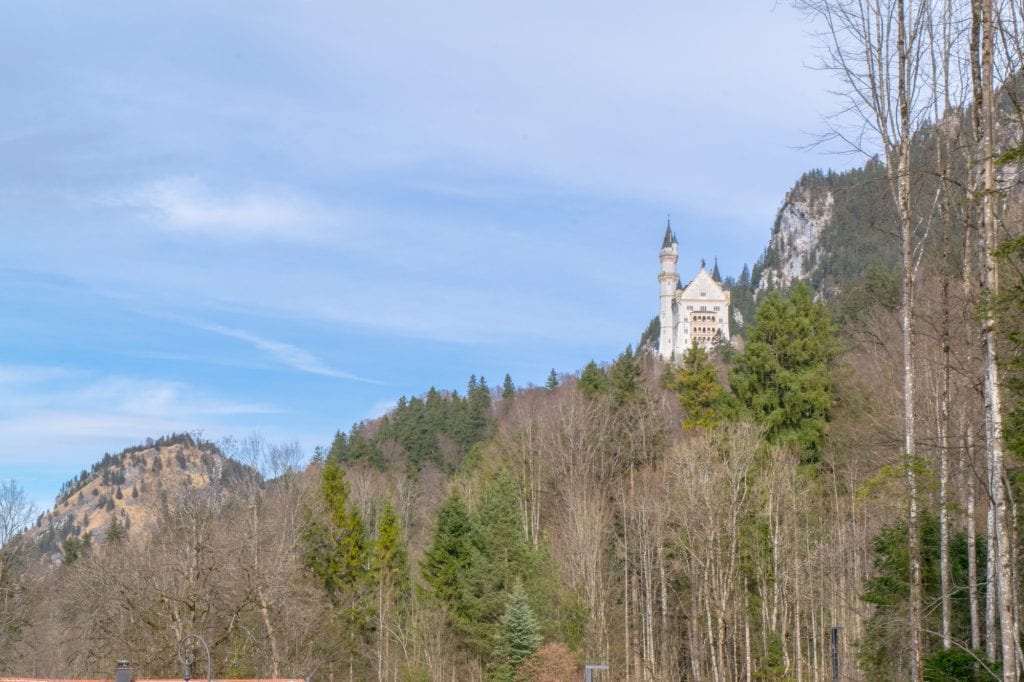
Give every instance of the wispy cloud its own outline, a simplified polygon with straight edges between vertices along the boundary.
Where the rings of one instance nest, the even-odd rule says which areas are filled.
[[[195,324],[197,328],[205,330],[242,341],[270,355],[280,363],[302,372],[333,378],[376,384],[381,382],[358,376],[346,371],[330,367],[316,355],[295,345],[262,337],[244,330],[213,324]]]
[[[327,213],[313,202],[285,189],[273,187],[234,193],[217,193],[194,177],[168,177],[124,191],[108,194],[103,199],[103,203],[135,209],[151,219],[157,227],[170,231],[232,237],[269,237],[281,239],[309,239],[315,235],[317,227],[324,222]]]

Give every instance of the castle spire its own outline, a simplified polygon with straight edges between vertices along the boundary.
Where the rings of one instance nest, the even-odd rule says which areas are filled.
[[[721,278],[717,260],[717,256],[716,255],[714,262],[713,270],[712,275],[713,280],[718,283],[721,283]]]
[[[667,220],[666,230],[665,235],[663,241],[662,248],[670,248],[673,244],[677,243],[676,237],[672,231],[671,227],[670,214]]]

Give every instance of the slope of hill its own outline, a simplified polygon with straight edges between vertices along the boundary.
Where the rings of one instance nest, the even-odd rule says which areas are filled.
[[[184,490],[205,490],[219,495],[223,485],[256,473],[226,456],[215,445],[187,434],[175,434],[155,440],[148,439],[146,444],[128,448],[116,455],[107,454],[88,471],[84,470],[75,478],[65,483],[57,497],[53,509],[41,515],[32,531],[39,552],[55,560],[84,544],[103,540],[112,534],[148,533],[164,510],[173,505]]]

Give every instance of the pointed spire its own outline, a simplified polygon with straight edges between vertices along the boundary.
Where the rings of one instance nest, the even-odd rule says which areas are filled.
[[[713,270],[712,275],[713,280],[718,283],[721,283],[721,278],[717,260],[717,256],[716,255],[714,262]]]
[[[704,258],[702,258],[701,261],[701,270],[705,270],[706,268],[706,262]]]
[[[677,243],[675,236],[672,231],[671,226],[670,213],[667,220],[665,235],[663,241],[662,248],[670,248],[672,244]]]

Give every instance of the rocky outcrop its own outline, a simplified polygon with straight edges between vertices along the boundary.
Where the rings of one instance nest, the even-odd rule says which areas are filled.
[[[772,232],[757,286],[758,293],[774,288],[785,288],[797,281],[811,278],[821,261],[821,236],[833,219],[834,196],[832,190],[826,185],[815,181],[820,175],[803,177],[788,194],[778,213]]]

